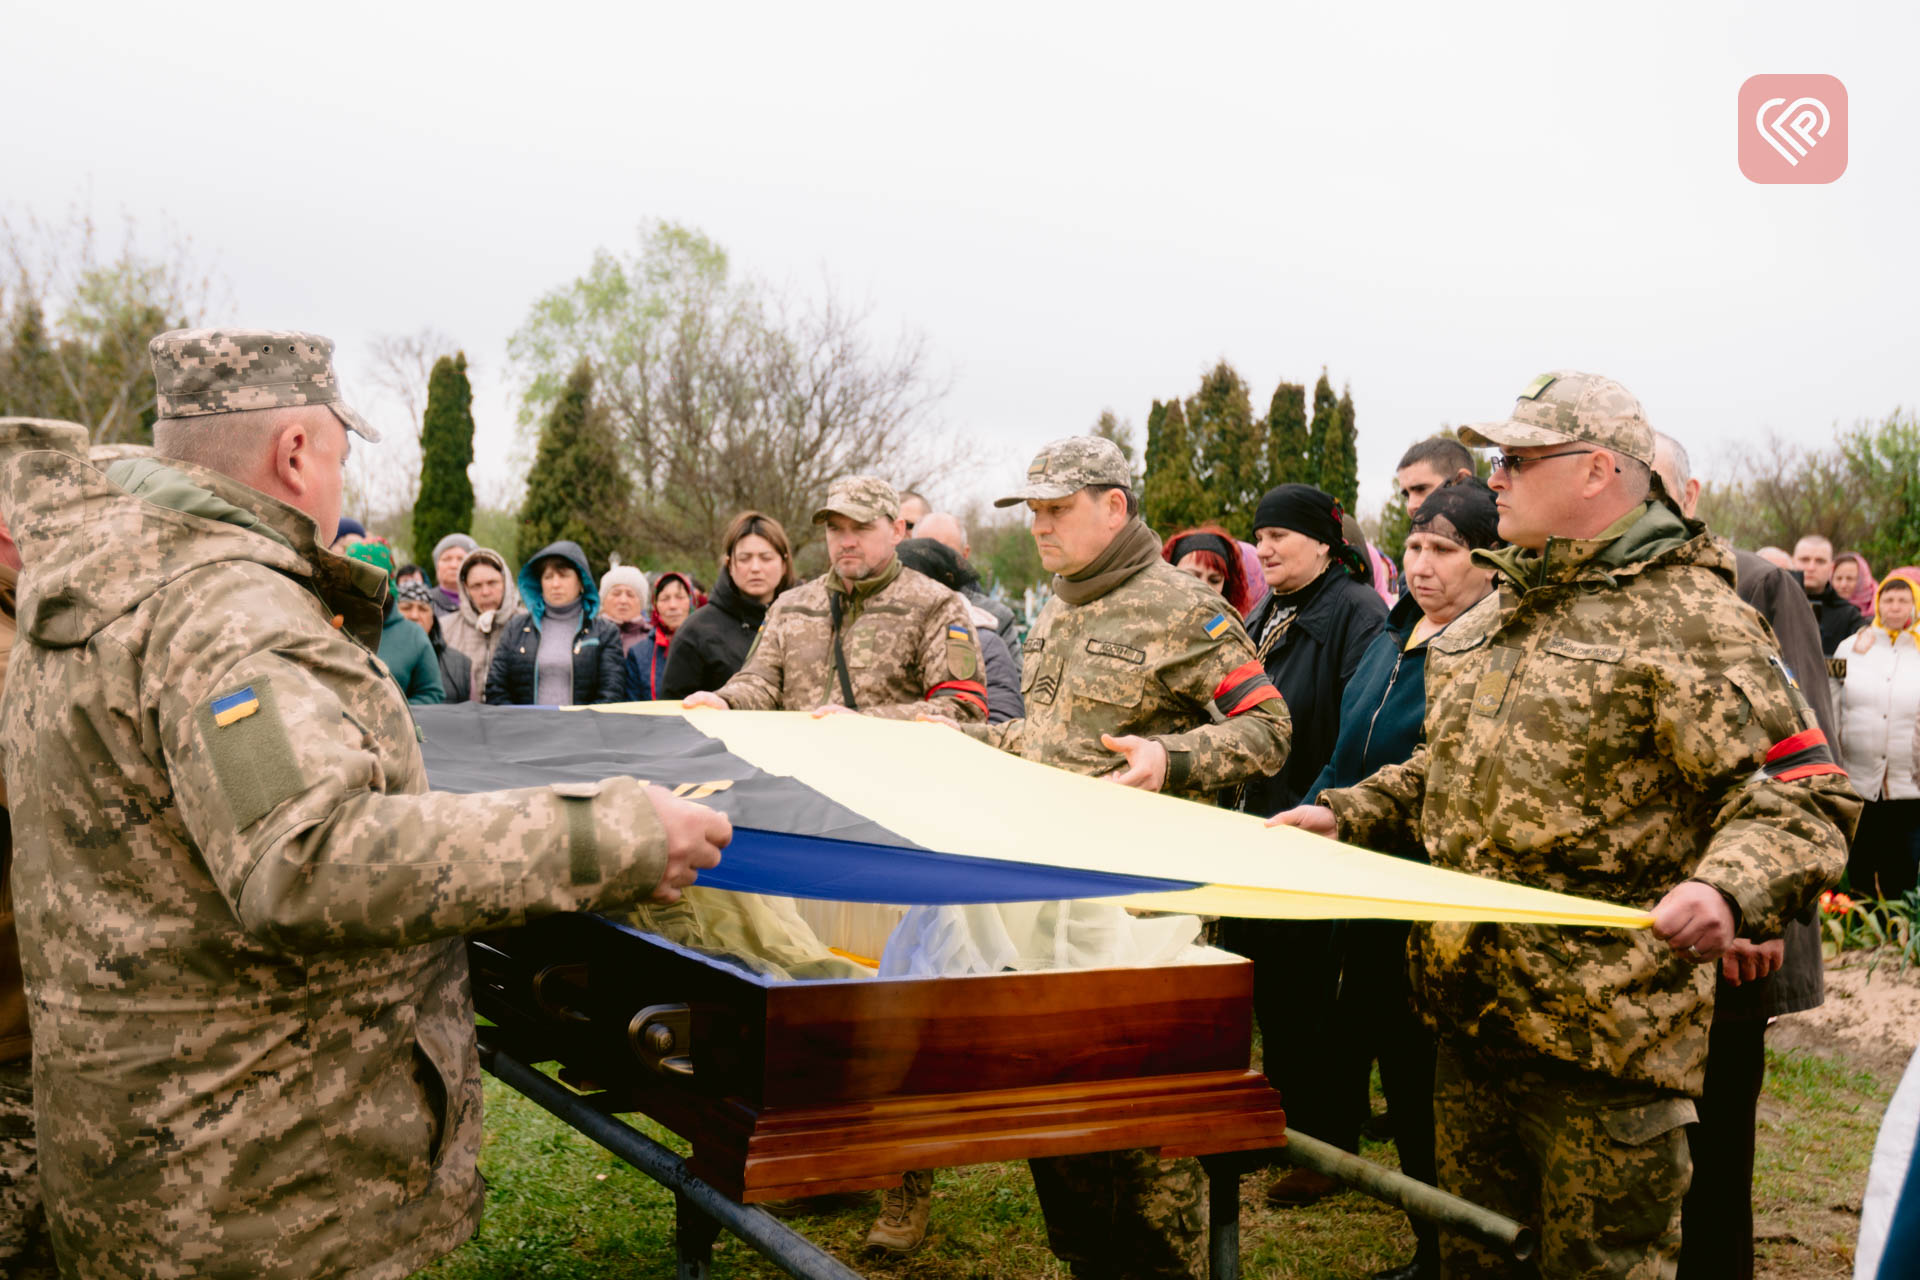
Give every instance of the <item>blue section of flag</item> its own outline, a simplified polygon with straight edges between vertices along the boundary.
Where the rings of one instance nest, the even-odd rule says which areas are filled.
[[[969,634],[965,628],[959,625],[950,624],[948,629],[950,636],[961,639],[967,639]]]
[[[217,725],[224,726],[254,713],[259,707],[258,699],[252,687],[248,686],[236,692],[213,699],[210,707]]]
[[[698,873],[701,886],[790,897],[868,903],[963,904],[1074,899],[1191,890],[1202,886],[1195,882],[1079,870],[832,839],[737,826],[719,865]]]
[[[1218,639],[1229,630],[1230,625],[1224,613],[1216,615],[1205,624],[1204,630],[1210,638]]]

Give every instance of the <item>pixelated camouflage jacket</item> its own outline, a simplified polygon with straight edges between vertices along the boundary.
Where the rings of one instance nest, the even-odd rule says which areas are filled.
[[[160,502],[132,496],[85,462],[82,428],[16,420],[0,422],[0,510],[21,544],[20,638],[0,708],[0,735],[16,833],[15,898],[34,1027],[41,1178],[56,1243],[68,1276],[402,1277],[466,1239],[480,1214],[481,1092],[462,932],[513,924],[540,913],[626,904],[650,892],[663,870],[664,836],[638,782],[614,779],[592,801],[544,788],[475,795],[429,794],[409,710],[376,656],[384,576],[317,548],[311,519],[221,475],[185,466],[138,476]]]
[[[1276,773],[1286,761],[1292,725],[1284,702],[1263,669],[1237,615],[1216,591],[1161,561],[1156,554],[1150,563],[1096,599],[1074,606],[1057,594],[1045,606],[1025,642],[1021,688],[1025,717],[996,725],[968,728],[969,734],[1021,757],[1082,774],[1102,775],[1126,764],[1123,757],[1101,745],[1101,735],[1156,737],[1169,752],[1165,792],[1211,802],[1213,793],[1251,777]]]
[[[734,709],[808,711],[825,704],[846,705],[835,666],[833,603],[840,602],[842,646],[857,709],[865,715],[906,720],[931,710],[965,722],[985,719],[986,695],[982,665],[967,606],[959,595],[895,560],[876,577],[856,583],[851,594],[831,571],[782,594],[772,605],[741,669],[715,692]]]
[[[1733,556],[1699,524],[1686,525],[1664,505],[1647,504],[1591,542],[1552,540],[1544,555],[1474,553],[1496,571],[1496,590],[1433,639],[1428,650],[1426,742],[1409,761],[1317,799],[1336,813],[1341,839],[1380,848],[1420,839],[1435,865],[1647,909],[1689,877],[1717,888],[1734,904],[1743,936],[1764,939],[1841,872],[1860,801],[1779,662],[1771,632],[1733,592]],[[1436,922],[1414,927],[1409,963],[1424,1015],[1447,1037],[1469,1037],[1483,1053],[1556,1059],[1580,1068],[1698,1094],[1717,966],[1689,964],[1648,930]]]

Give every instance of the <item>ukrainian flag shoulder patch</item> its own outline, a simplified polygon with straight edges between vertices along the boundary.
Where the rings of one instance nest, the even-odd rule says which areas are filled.
[[[250,685],[237,691],[214,698],[210,706],[216,726],[224,727],[255,714],[261,707],[254,688]]]
[[[1227,617],[1224,613],[1218,613],[1205,624],[1203,630],[1208,637],[1217,640],[1224,636],[1231,628],[1231,624]]]
[[[971,638],[967,628],[958,624],[949,624],[947,632],[950,639],[965,641]]]

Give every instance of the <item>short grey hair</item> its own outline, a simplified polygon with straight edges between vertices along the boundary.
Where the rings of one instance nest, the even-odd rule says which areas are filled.
[[[156,451],[164,458],[186,462],[238,478],[256,468],[286,423],[289,408],[273,407],[157,420],[152,430]]]
[[[1622,483],[1628,497],[1635,502],[1644,501],[1651,491],[1652,472],[1647,463],[1623,454],[1616,454],[1617,465],[1623,478]]]
[[[1665,432],[1655,431],[1655,437],[1658,448],[1666,450],[1672,461],[1673,478],[1678,487],[1683,488],[1693,476],[1689,454],[1683,445],[1675,438]]]

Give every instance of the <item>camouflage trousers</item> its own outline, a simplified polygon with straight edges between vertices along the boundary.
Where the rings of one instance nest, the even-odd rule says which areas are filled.
[[[1534,1263],[1515,1264],[1457,1234],[1441,1233],[1442,1277],[1547,1277],[1589,1280],[1671,1280],[1678,1265],[1681,1206],[1692,1175],[1686,1127],[1696,1119],[1693,1101],[1671,1091],[1539,1062],[1481,1064],[1442,1044],[1435,1077],[1437,1161],[1440,1188],[1537,1229],[1540,1246]]]
[[[19,1280],[50,1280],[57,1275],[39,1183],[34,1130],[31,1060],[26,1058],[0,1064],[0,1274]]]
[[[1134,1150],[1034,1159],[1028,1161],[1047,1226],[1049,1247],[1078,1280],[1207,1280],[1207,1179],[1198,1159],[1161,1160],[1151,1150]]]

